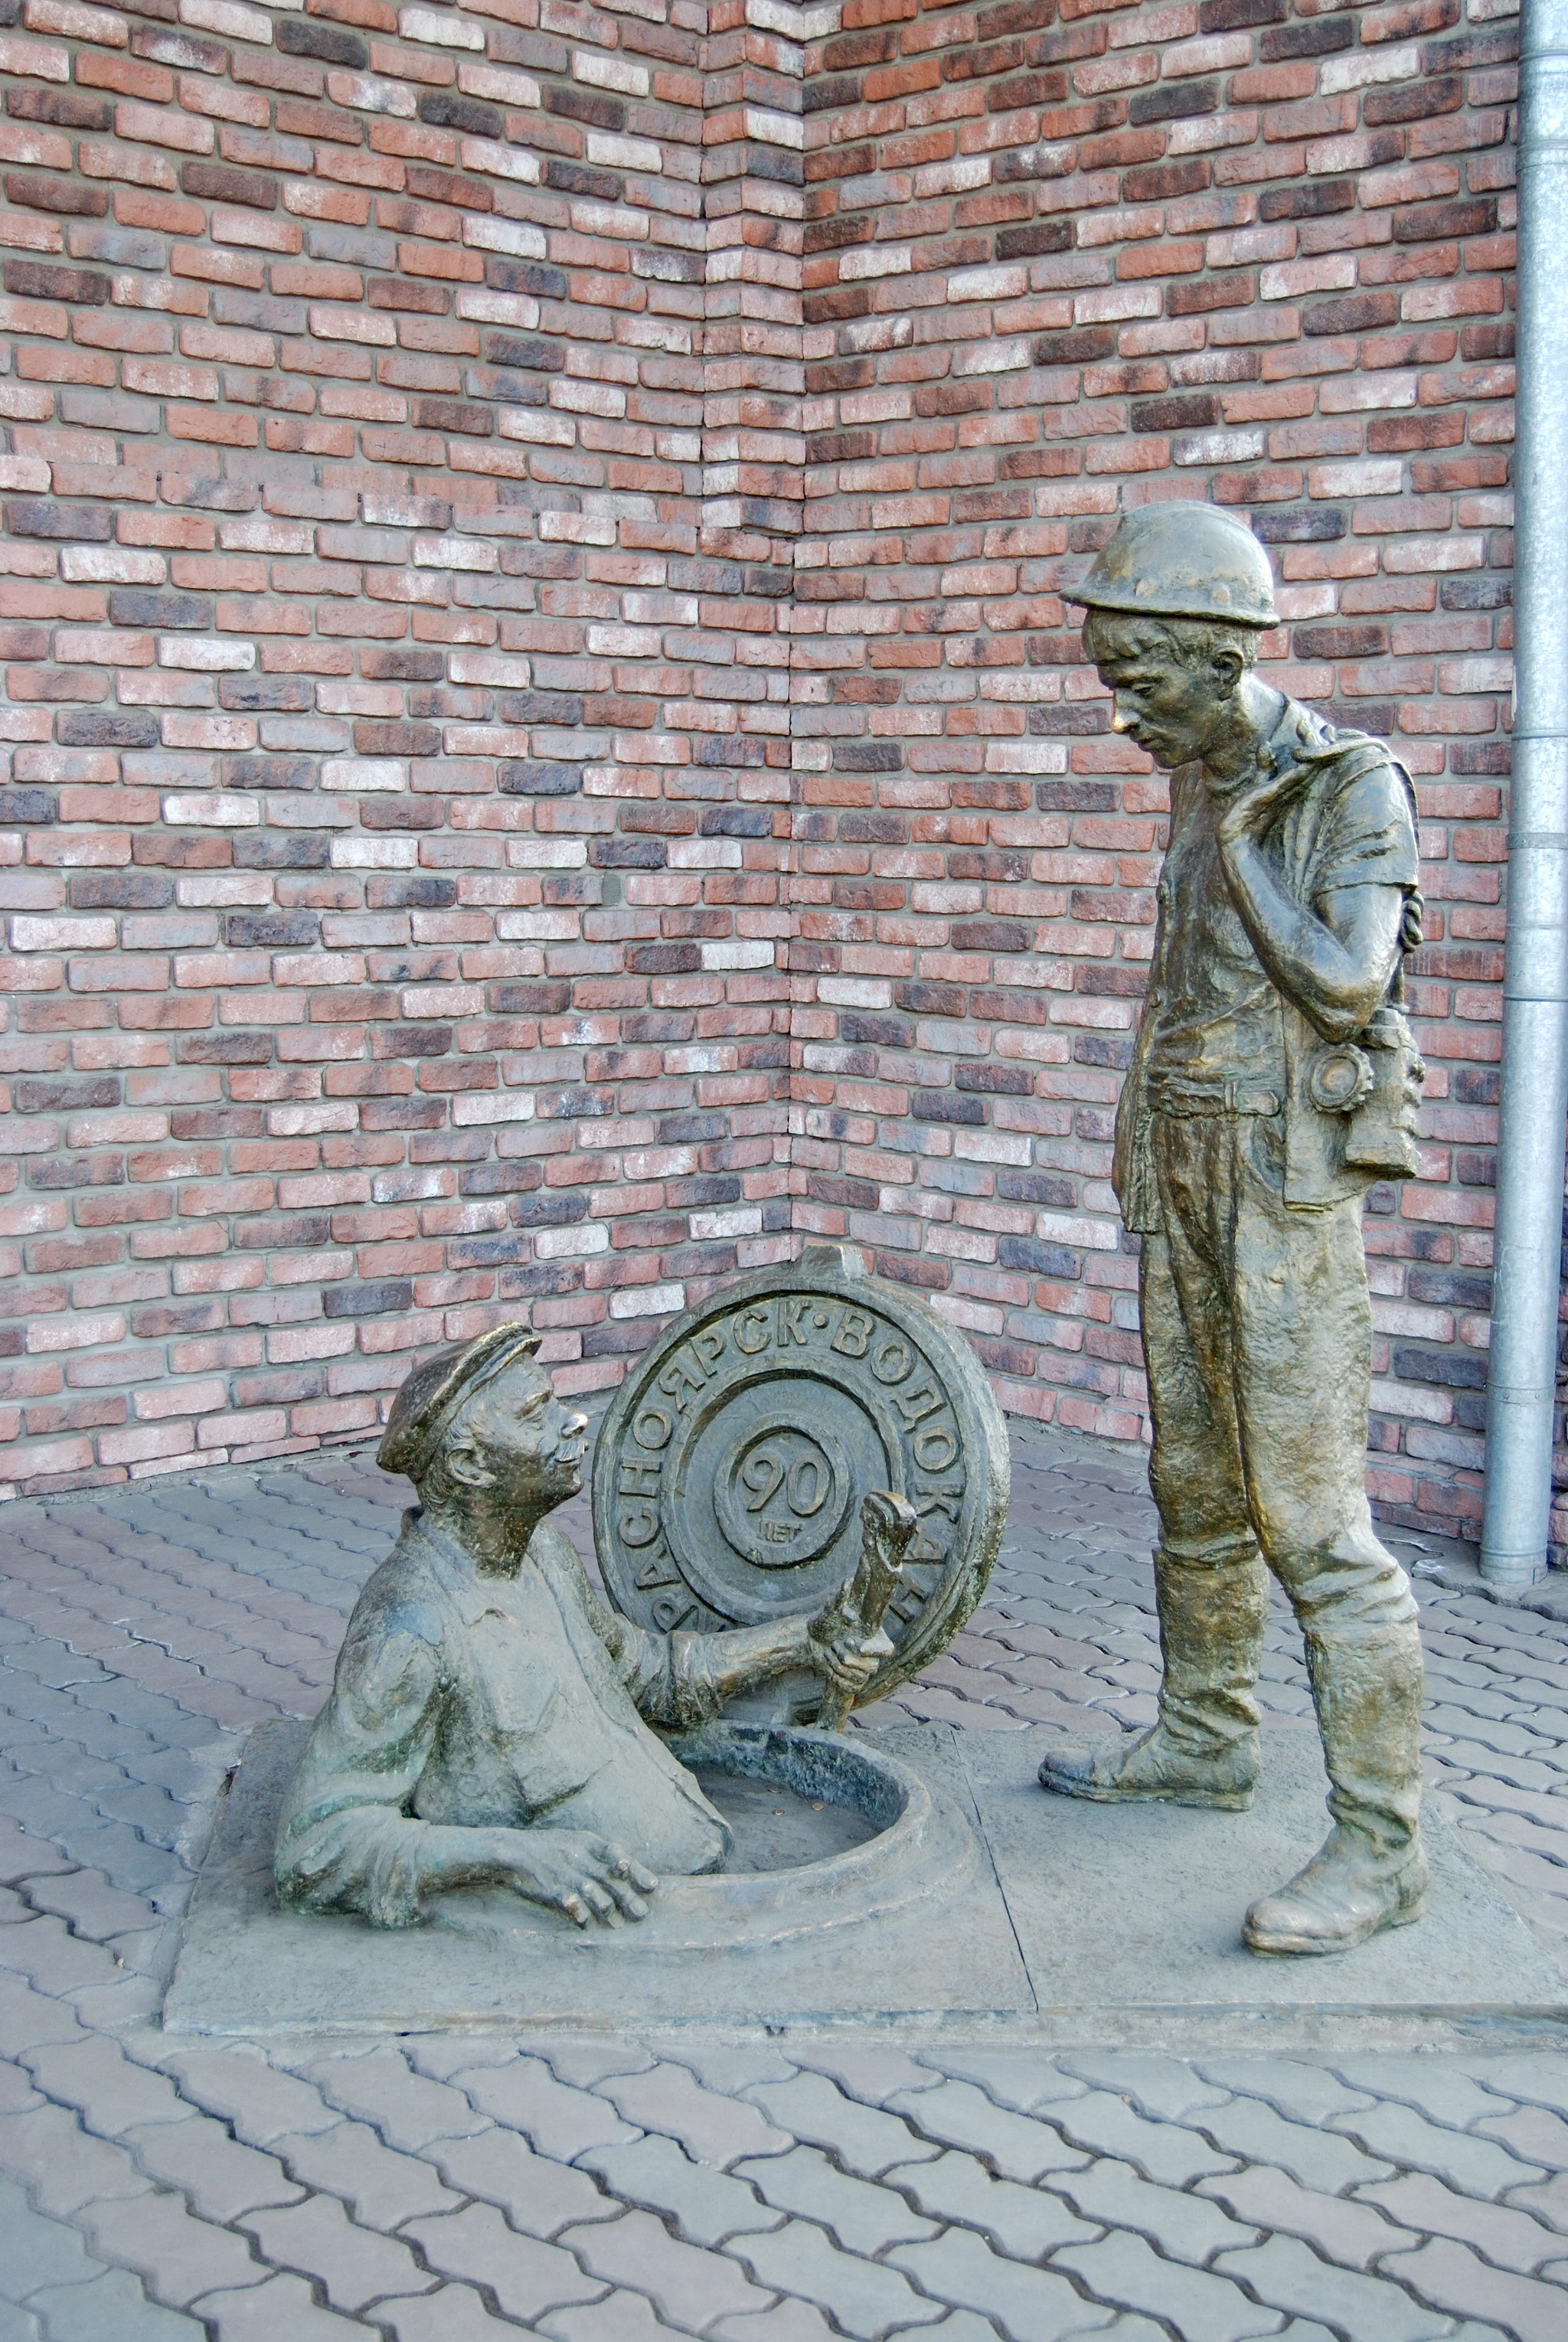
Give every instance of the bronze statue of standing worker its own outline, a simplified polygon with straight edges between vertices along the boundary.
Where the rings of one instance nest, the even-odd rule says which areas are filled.
[[[1112,723],[1172,774],[1172,812],[1148,995],[1118,1115],[1114,1178],[1126,1226],[1140,1233],[1142,1325],[1154,1426],[1151,1479],[1161,1524],[1154,1574],[1164,1673],[1156,1725],[1112,1750],[1062,1746],[1040,1768],[1047,1790],[1105,1802],[1151,1798],[1238,1811],[1251,1803],[1259,1767],[1258,1675],[1271,1571],[1289,1596],[1303,1633],[1327,1772],[1333,1830],[1306,1867],[1246,1913],[1243,1939],[1257,1953],[1335,1953],[1422,1915],[1428,1875],[1420,1843],[1422,1656],[1410,1585],[1373,1531],[1364,1484],[1372,1339],[1360,1216],[1370,1186],[1412,1173],[1420,1065],[1401,1006],[1403,956],[1421,941],[1412,784],[1382,742],[1329,725],[1254,672],[1260,633],[1277,623],[1268,557],[1245,525],[1215,507],[1163,503],[1125,516],[1074,597],[1087,606],[1084,645],[1115,701]]]

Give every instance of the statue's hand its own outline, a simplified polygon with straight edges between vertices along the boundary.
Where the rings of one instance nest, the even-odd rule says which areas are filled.
[[[1233,848],[1245,838],[1260,836],[1274,811],[1289,796],[1302,788],[1311,774],[1301,766],[1288,762],[1281,771],[1266,770],[1257,778],[1238,789],[1226,801],[1217,825],[1217,836],[1222,851]]]
[[[520,1895],[564,1911],[581,1928],[594,1920],[609,1922],[618,1913],[634,1921],[647,1915],[644,1897],[656,1890],[657,1877],[612,1842],[588,1832],[541,1827],[498,1832],[498,1867],[504,1882]]]
[[[836,1691],[854,1699],[866,1686],[881,1662],[894,1654],[894,1645],[884,1630],[880,1628],[868,1637],[853,1631],[842,1634],[828,1643],[812,1642],[811,1658]]]

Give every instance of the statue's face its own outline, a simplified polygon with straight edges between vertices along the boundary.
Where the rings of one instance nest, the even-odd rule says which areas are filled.
[[[1122,626],[1102,614],[1094,636],[1097,671],[1115,699],[1111,728],[1133,739],[1163,767],[1172,769],[1201,756],[1216,734],[1233,686],[1206,659],[1185,665],[1167,646],[1138,644],[1135,626]],[[1180,620],[1164,622],[1174,632],[1180,628]]]
[[[503,1491],[514,1488],[533,1506],[559,1505],[581,1488],[585,1416],[568,1408],[556,1397],[548,1376],[531,1359],[523,1359],[500,1373],[468,1402],[458,1419],[463,1429],[473,1434],[475,1455]]]

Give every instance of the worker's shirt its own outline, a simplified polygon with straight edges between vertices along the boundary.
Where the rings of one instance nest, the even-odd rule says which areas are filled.
[[[1174,775],[1172,835],[1158,889],[1160,920],[1147,1012],[1155,1019],[1148,1072],[1155,1104],[1167,1083],[1222,1086],[1228,1082],[1284,1104],[1285,1071],[1280,995],[1257,957],[1224,877],[1216,832],[1229,799],[1213,795],[1198,765],[1189,765]],[[1302,876],[1305,906],[1328,921],[1333,896],[1340,889],[1381,884],[1409,892],[1418,884],[1416,845],[1406,784],[1391,762],[1382,760],[1336,788],[1332,765],[1305,772],[1299,804],[1288,802],[1263,848],[1291,893],[1299,830],[1309,821],[1313,832]],[[1276,771],[1297,757],[1293,704],[1288,700],[1264,756]],[[1250,772],[1237,786],[1252,786]]]
[[[332,1692],[315,1722],[285,1800],[275,1856],[280,1900],[363,1914],[380,1926],[411,1926],[420,1917],[418,1842],[430,1826],[571,1828],[607,1838],[658,1873],[694,1874],[718,1868],[729,1849],[729,1831],[694,1781],[642,1720],[690,1725],[717,1706],[697,1637],[656,1636],[610,1612],[591,1588],[577,1555],[561,1530],[541,1526],[514,1576],[482,1575],[462,1551],[409,1511],[394,1551],[361,1591],[339,1658]]]

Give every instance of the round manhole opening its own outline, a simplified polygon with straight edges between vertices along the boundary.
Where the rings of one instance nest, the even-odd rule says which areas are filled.
[[[881,1834],[876,1819],[852,1806],[808,1796],[779,1782],[738,1777],[699,1765],[692,1769],[701,1788],[729,1826],[734,1841],[724,1868],[727,1874],[771,1872],[796,1869],[847,1852]]]

